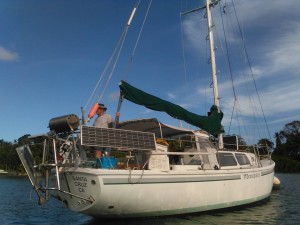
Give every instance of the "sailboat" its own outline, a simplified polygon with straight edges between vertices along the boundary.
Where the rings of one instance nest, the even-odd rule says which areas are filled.
[[[186,122],[201,129],[190,129],[168,125],[155,118],[120,121],[112,128],[101,128],[87,125],[84,114],[82,120],[74,114],[52,118],[49,122],[50,132],[42,135],[31,136],[32,141],[36,143],[41,139],[43,144],[43,160],[37,165],[28,144],[17,148],[18,154],[25,168],[32,185],[37,194],[39,204],[43,204],[52,197],[60,201],[70,210],[99,218],[131,218],[185,214],[233,207],[257,202],[270,197],[273,185],[275,163],[272,161],[270,153],[262,157],[255,146],[241,148],[238,136],[223,137],[224,130],[221,123],[223,114],[220,108],[212,28],[211,8],[220,1],[206,0],[206,5],[196,10],[206,10],[208,25],[214,98],[213,104],[208,115],[202,116],[192,113],[180,106],[164,100],[141,90],[124,81],[119,82],[120,96],[119,106],[125,99],[153,110],[165,112],[172,117]],[[230,140],[230,145],[226,144],[226,140]],[[97,103],[93,109],[97,109]]]

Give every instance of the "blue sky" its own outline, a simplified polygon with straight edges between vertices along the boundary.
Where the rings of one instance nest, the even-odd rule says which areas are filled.
[[[62,0],[0,0],[0,102],[1,106],[0,127],[0,140],[13,141],[25,134],[38,134],[48,132],[48,123],[51,118],[72,113],[81,116],[80,107],[86,107],[86,114],[96,99],[92,98],[91,103],[87,103],[118,41],[136,1],[110,0],[95,1]],[[194,113],[205,114],[212,104],[209,72],[207,42],[202,13],[195,13],[180,18],[180,13],[184,9],[191,9],[201,5],[201,1],[168,0],[153,0],[133,58],[131,59],[136,42],[149,2],[142,0],[127,35],[118,63],[101,101],[108,107],[108,113],[115,114],[118,100],[118,82],[122,79],[147,92],[185,107]],[[299,119],[300,105],[300,67],[300,6],[297,0],[280,1],[236,0],[235,4],[252,68],[271,135],[281,130],[286,123]],[[232,109],[234,104],[229,77],[225,64],[217,60],[219,75],[221,106],[225,114],[223,122],[227,133],[231,124],[242,124],[251,128],[251,132],[244,132],[242,128],[230,128],[231,132],[236,133],[240,131],[249,143],[268,136],[260,125],[255,129],[251,122],[241,116],[231,119]],[[245,87],[241,84],[245,74],[249,74],[249,70],[237,64],[245,64],[245,55],[237,55],[231,62],[235,89],[241,96],[236,104],[241,112],[249,113],[255,111],[258,123],[263,122],[262,114],[257,105],[257,99],[252,99],[255,105],[251,108],[246,100]],[[154,112],[133,104],[125,100],[121,110],[121,120],[158,117],[163,122],[174,125],[188,126],[161,113]],[[242,44],[238,40],[239,32],[230,27],[234,24],[234,9],[231,1],[222,0],[222,4],[226,3],[226,15],[224,15],[224,24],[232,33],[226,34],[231,56],[236,49],[242,49]],[[224,40],[221,36],[223,31],[219,29],[215,38],[218,58],[224,50]],[[222,28],[221,18],[217,15],[215,19],[216,29]],[[100,95],[106,83],[102,82]],[[253,85],[247,90],[254,93]]]

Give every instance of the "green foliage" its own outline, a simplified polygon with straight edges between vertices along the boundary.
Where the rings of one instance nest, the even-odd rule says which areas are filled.
[[[273,148],[274,145],[273,142],[268,139],[264,138],[262,140],[261,138],[258,142],[258,145],[261,146],[263,146]]]
[[[285,125],[282,131],[278,132],[275,133],[276,143],[276,148],[274,152],[275,155],[280,155],[295,160],[300,160],[300,121],[294,121]]]
[[[15,151],[16,144],[11,143],[3,140],[0,140],[0,168],[6,170],[11,170],[16,171],[17,168],[20,164],[21,163],[17,154],[16,149]]]
[[[281,172],[295,172],[299,173],[300,171],[300,121],[294,121],[289,123],[284,126],[283,130],[280,131],[275,133],[276,143],[276,147],[272,157],[274,160],[276,164],[276,171]]]
[[[278,155],[273,155],[272,158],[275,162],[275,171],[278,172],[298,173],[300,173],[300,162],[296,160],[290,159],[289,157]]]
[[[274,143],[268,139],[264,138],[262,139],[260,139],[257,144],[259,153],[261,156],[265,156],[268,155],[268,156],[272,153],[274,145]]]
[[[9,171],[15,171],[22,174],[25,173],[24,167],[23,166],[19,158],[17,153],[16,148],[23,145],[32,143],[31,142],[31,141],[28,137],[31,135],[27,134],[21,137],[16,141],[13,143],[4,141],[2,138],[0,141],[0,169],[3,169]],[[37,163],[41,162],[42,156],[42,149],[43,149],[41,144],[36,144],[30,146],[32,153],[34,156]]]
[[[239,150],[243,150],[247,149],[247,144],[245,140],[240,136],[238,134],[238,140]]]

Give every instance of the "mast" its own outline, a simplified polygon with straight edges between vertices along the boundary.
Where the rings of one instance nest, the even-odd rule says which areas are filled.
[[[211,13],[210,6],[213,5],[217,4],[219,1],[213,0],[206,0],[207,17],[208,27],[208,32],[210,47],[211,67],[212,74],[213,88],[214,99],[214,103],[217,107],[218,108],[218,112],[220,112],[220,106],[218,88],[217,75],[216,68],[215,49],[214,45],[213,30],[212,17]],[[218,147],[219,149],[223,149],[224,145],[223,144],[223,135],[222,133],[218,135]]]

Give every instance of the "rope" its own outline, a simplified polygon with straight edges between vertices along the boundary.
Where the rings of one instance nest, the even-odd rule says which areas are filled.
[[[145,169],[142,170],[142,173],[140,177],[135,181],[133,181],[132,176],[132,170],[130,167],[129,172],[128,182],[131,184],[135,184],[139,183],[142,179],[144,174]]]
[[[149,159],[147,160],[146,161],[142,167],[142,173],[140,177],[135,181],[133,181],[132,176],[132,170],[138,169],[139,169],[139,165],[138,160],[134,157],[136,156],[131,155],[131,151],[130,154],[127,160],[126,167],[129,171],[128,183],[133,184],[135,184],[139,183],[142,179],[144,174],[145,168],[148,163]],[[129,161],[134,158],[135,158],[137,162],[138,166],[137,167],[133,167],[133,169],[129,166]]]

